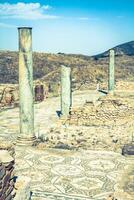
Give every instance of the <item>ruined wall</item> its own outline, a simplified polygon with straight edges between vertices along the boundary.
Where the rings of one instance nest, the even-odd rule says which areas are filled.
[[[19,105],[19,86],[16,84],[3,84],[5,85],[0,85],[0,109],[7,107],[15,107]],[[37,88],[37,86],[43,87],[42,91],[37,91],[37,89],[34,89],[34,91],[35,99],[34,97],[35,102],[40,102],[44,100],[44,99],[48,97],[48,87],[45,85],[41,84],[37,82],[37,83],[38,84],[34,83],[35,86],[33,87]]]
[[[7,106],[11,106],[18,103],[19,98],[18,91],[18,86],[16,85],[1,85],[0,88],[0,108]]]
[[[12,157],[11,156],[7,150],[0,150],[0,200],[11,200],[14,196],[15,195],[14,190],[14,178],[13,180],[14,174],[14,158]]]
[[[134,129],[134,105],[133,96],[122,97],[118,96],[106,95],[108,96],[102,97],[96,102],[87,102],[82,106],[76,107],[72,107],[70,114],[68,118],[61,117],[57,122],[55,127],[50,128],[41,138],[44,143],[40,144],[38,147],[42,149],[47,147],[50,148],[74,149],[79,148],[89,149],[108,150],[117,152],[121,153],[123,144],[128,144],[134,141],[133,131]]]
[[[84,107],[74,107],[71,109],[70,116],[67,122],[70,125],[75,125],[94,126],[100,126],[106,125],[104,126],[114,125],[112,124],[120,125],[125,124],[130,118],[130,121],[134,120],[134,109],[129,103],[129,99],[123,99],[110,96],[106,96],[108,97],[102,97],[99,101],[95,102],[87,102],[82,106]]]

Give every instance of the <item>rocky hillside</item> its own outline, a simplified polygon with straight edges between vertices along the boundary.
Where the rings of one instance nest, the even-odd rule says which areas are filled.
[[[130,56],[134,56],[134,41],[130,41],[130,42],[125,43],[117,46],[113,48],[115,51],[116,56],[126,55]],[[109,55],[109,51],[107,51],[103,53],[95,56],[96,58],[107,57]]]
[[[62,53],[54,54],[38,53],[34,52],[33,55],[34,77],[34,80],[39,80],[45,83],[49,84],[53,87],[57,87],[60,81],[60,65],[63,64],[71,66],[72,67],[73,87],[80,87],[84,85],[90,85],[98,83],[107,83],[107,79],[108,69],[109,58],[103,55],[108,55],[108,52],[95,57],[91,57],[82,55],[64,54]],[[115,47],[116,53],[116,67],[116,80],[121,80],[134,81],[134,42],[131,42]],[[18,83],[18,53],[9,51],[0,51],[0,83],[3,84],[8,83],[13,84]]]

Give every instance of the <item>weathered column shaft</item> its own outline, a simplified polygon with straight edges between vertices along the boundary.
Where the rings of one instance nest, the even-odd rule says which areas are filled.
[[[71,68],[63,65],[61,67],[61,112],[63,116],[68,116],[69,114],[70,108],[72,104],[72,100],[71,85]]]
[[[20,134],[18,138],[18,140],[22,141],[25,143],[30,143],[35,139],[34,130],[34,111],[33,92],[33,75],[32,56],[32,29],[30,28],[26,28],[21,27],[23,28],[18,28],[19,34],[19,92],[20,112]]]
[[[114,50],[110,50],[110,55],[109,66],[109,70],[108,74],[109,72],[108,81],[108,89],[109,91],[113,91],[114,90],[115,82],[115,54]]]

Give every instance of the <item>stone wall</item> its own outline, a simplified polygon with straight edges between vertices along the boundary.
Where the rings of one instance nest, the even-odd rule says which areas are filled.
[[[94,102],[87,102],[81,107],[72,107],[69,118],[68,117],[67,123],[70,125],[75,125],[94,126],[107,126],[112,125],[116,123],[116,125],[121,125],[125,123],[130,117],[130,120],[134,120],[134,108],[129,104],[129,100],[113,97],[109,95],[106,97],[104,97],[99,100],[100,101]]]
[[[11,106],[17,104],[19,100],[18,90],[18,86],[16,85],[1,85],[0,88],[0,108],[7,106]]]
[[[14,162],[15,164],[13,157],[11,157],[11,156],[7,150],[0,150],[0,200],[10,200],[14,197],[15,193],[13,192],[14,190],[14,178],[13,180],[14,174]]]
[[[19,105],[19,86],[16,84],[4,84],[2,85],[1,83],[0,88],[0,109],[7,107],[15,107]],[[34,88],[37,86],[41,86],[43,87],[42,91],[37,93],[37,89],[35,92],[35,88],[34,90],[35,98],[34,97],[35,102],[40,102],[47,98],[48,98],[48,87],[45,85],[41,83],[37,83],[39,82],[35,83],[34,84]]]

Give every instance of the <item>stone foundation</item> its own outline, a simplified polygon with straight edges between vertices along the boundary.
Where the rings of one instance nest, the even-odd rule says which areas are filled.
[[[45,132],[45,134],[40,135],[41,142],[37,147],[43,149],[46,148],[51,148],[74,149],[82,148],[87,149],[108,150],[121,153],[122,147],[126,144],[130,144],[134,139],[133,135],[134,125],[133,120],[134,122],[134,109],[131,97],[127,98],[119,98],[121,97],[106,95],[108,96],[102,97],[96,102],[86,102],[83,106],[75,107],[71,109],[70,117],[66,118],[62,117],[57,122],[54,127]]]
[[[118,98],[113,97],[110,95],[106,96],[108,97],[102,97],[99,101],[95,102],[87,102],[81,107],[74,107],[71,109],[70,116],[66,121],[62,119],[61,118],[62,123],[66,123],[70,125],[90,126],[107,126],[115,124],[117,125],[121,125],[126,123],[126,119],[128,121],[129,118],[131,118],[130,120],[134,119],[134,108],[129,105],[129,102],[126,101]]]

